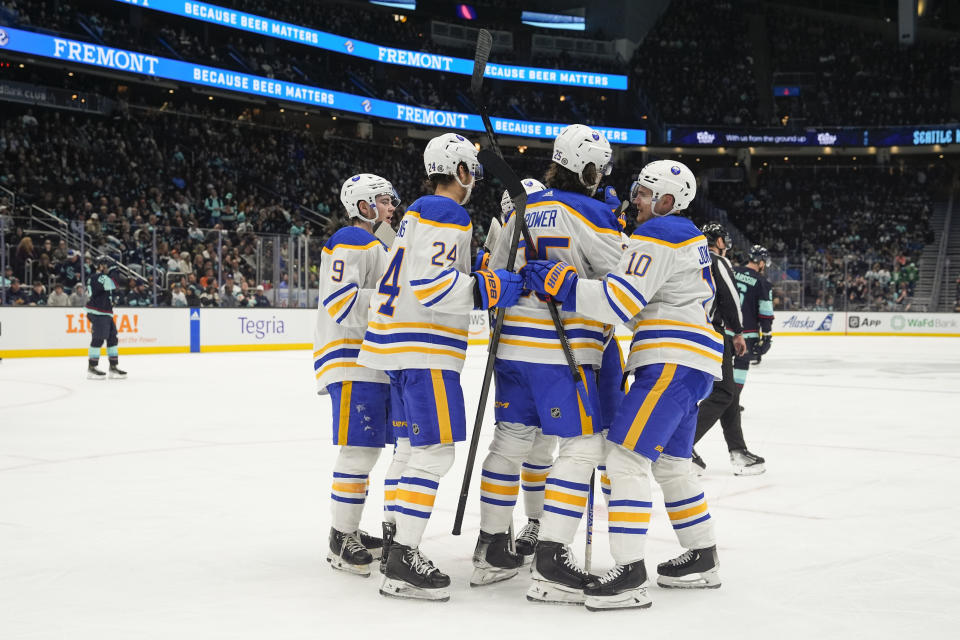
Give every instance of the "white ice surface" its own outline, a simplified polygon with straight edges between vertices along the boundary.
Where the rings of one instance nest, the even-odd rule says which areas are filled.
[[[83,358],[6,360],[0,363],[0,639],[139,639],[514,638],[600,638],[622,633],[644,638],[955,638],[960,625],[958,472],[960,465],[960,340],[935,338],[778,338],[763,365],[751,370],[744,396],[744,427],[749,447],[769,461],[765,476],[733,477],[718,426],[697,448],[709,465],[704,484],[718,533],[723,587],[715,591],[679,592],[650,587],[654,605],[650,610],[597,613],[525,602],[526,574],[497,586],[469,589],[470,561],[478,524],[478,492],[474,484],[463,537],[449,535],[467,447],[458,444],[458,463],[444,481],[422,548],[453,579],[452,600],[445,604],[390,600],[377,595],[378,575],[365,579],[332,571],[325,562],[331,461],[329,400],[315,395],[308,352],[140,356],[121,358],[131,377],[125,381],[86,381]],[[655,514],[648,546],[648,569],[680,552],[661,507]],[[463,376],[471,424],[485,357],[482,348],[473,347]],[[364,526],[378,530],[385,454],[375,470]],[[595,566],[610,566],[604,509],[598,498]],[[490,433],[489,420],[481,444],[481,460]],[[574,548],[582,556],[582,531]]]

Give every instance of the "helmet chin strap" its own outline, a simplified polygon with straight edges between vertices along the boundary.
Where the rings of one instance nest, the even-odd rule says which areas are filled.
[[[454,176],[456,181],[460,186],[466,190],[466,193],[463,200],[458,203],[462,206],[466,205],[469,201],[472,193],[472,190],[476,182],[476,177],[468,184],[464,184],[460,179],[458,174]]]
[[[377,208],[375,203],[368,203],[368,207],[372,210],[373,214],[373,218],[368,218],[364,216],[358,205],[357,211],[358,211],[358,218],[367,223],[376,223],[378,216]]]

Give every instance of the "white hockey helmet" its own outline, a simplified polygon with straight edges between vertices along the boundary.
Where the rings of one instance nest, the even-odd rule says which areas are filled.
[[[637,198],[638,186],[645,186],[653,192],[652,199],[654,209],[661,196],[669,194],[674,197],[674,206],[668,213],[655,215],[668,215],[686,209],[695,197],[697,188],[695,176],[685,164],[672,160],[659,160],[648,163],[641,171],[637,179],[631,187],[630,200]]]
[[[477,158],[477,150],[473,143],[462,135],[451,133],[446,133],[432,139],[428,142],[423,155],[425,169],[428,176],[437,174],[453,176],[457,183],[467,190],[466,196],[459,204],[464,205],[469,201],[472,190],[478,180],[483,179],[483,169]],[[464,163],[472,179],[468,185],[461,182],[458,173],[459,163]]]
[[[527,195],[530,195],[546,189],[546,187],[539,181],[533,178],[526,178],[521,181]],[[514,206],[507,190],[505,190],[501,200],[501,209],[504,216],[505,216],[514,210]]]
[[[566,126],[555,139],[552,159],[555,163],[576,173],[585,187],[596,189],[602,177],[610,174],[612,170],[612,149],[604,135],[588,126],[580,124]],[[589,185],[583,182],[583,171],[586,166],[591,163],[595,165],[597,172],[597,184]]]
[[[340,198],[348,216],[352,218],[358,218],[366,222],[375,222],[378,216],[376,201],[380,195],[390,195],[394,207],[398,206],[400,202],[399,196],[389,181],[377,175],[368,173],[361,173],[347,179],[342,186]],[[358,205],[359,201],[366,201],[373,212],[373,218],[368,218],[361,213]]]

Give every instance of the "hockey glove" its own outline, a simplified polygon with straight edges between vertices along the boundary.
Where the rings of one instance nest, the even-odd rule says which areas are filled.
[[[477,251],[476,259],[474,265],[474,271],[487,270],[490,258],[490,252],[480,246]]]
[[[575,310],[576,290],[578,276],[574,267],[564,262],[544,260],[534,260],[528,262],[521,271],[524,277],[524,287],[538,293],[550,296],[558,302],[563,303],[563,309],[567,311]]]
[[[766,355],[769,350],[771,346],[772,334],[763,334],[758,340],[755,346],[755,353],[760,356]]]
[[[603,188],[598,188],[597,193],[598,199],[602,198],[605,204],[610,207],[612,212],[616,212],[621,203],[617,195],[615,188],[611,186],[607,186]]]
[[[516,304],[523,289],[523,279],[521,275],[504,269],[493,271],[486,269],[481,269],[473,273],[475,280],[474,296],[475,308],[480,309],[487,309],[497,307],[508,307]]]

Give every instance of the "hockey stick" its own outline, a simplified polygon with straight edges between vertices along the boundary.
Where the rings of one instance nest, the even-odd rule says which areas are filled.
[[[471,92],[479,110],[490,145],[500,160],[504,159],[496,138],[491,121],[481,94],[484,72],[492,47],[492,37],[488,30],[481,29],[478,34],[474,68],[471,80]],[[584,414],[592,418],[592,412],[587,401],[587,393],[584,380],[566,334],[555,301],[548,299],[546,303],[548,308],[571,374],[583,401]],[[510,193],[514,204],[516,219],[507,269],[512,271],[519,239],[518,230],[522,234],[527,247],[536,247],[528,228],[524,217],[525,209],[518,206],[517,199]],[[490,342],[490,352],[495,354],[499,342]]]
[[[594,469],[591,474],[589,485],[589,492],[587,497],[586,532],[584,560],[584,571],[589,573],[592,565],[592,543],[594,523],[594,494],[596,470]]]
[[[501,312],[497,314],[493,332],[490,339],[490,347],[480,394],[478,409],[473,429],[453,530],[453,535],[460,535],[479,440],[480,432],[491,384],[497,343],[499,344],[505,313]],[[526,193],[520,180],[501,157],[485,148],[479,152],[478,157],[486,172],[497,178],[505,185],[518,213],[522,215],[526,207]],[[515,224],[510,253],[508,254],[507,269],[512,271],[515,265],[519,233]]]

